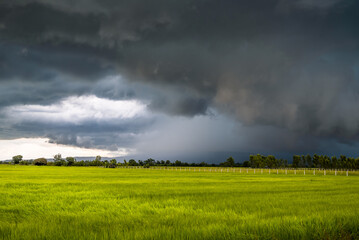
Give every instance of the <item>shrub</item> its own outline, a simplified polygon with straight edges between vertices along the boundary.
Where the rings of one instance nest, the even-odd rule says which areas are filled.
[[[35,159],[33,162],[33,164],[39,166],[43,165],[47,165],[47,160],[44,158],[37,158],[39,159]]]
[[[68,166],[73,166],[74,165],[76,160],[75,159],[74,157],[66,157],[67,165]]]
[[[18,163],[21,165],[29,165],[29,161],[23,160],[22,160]]]

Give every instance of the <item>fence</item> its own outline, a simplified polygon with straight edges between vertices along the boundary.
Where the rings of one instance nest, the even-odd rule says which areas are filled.
[[[151,171],[156,170],[168,171],[191,172],[224,173],[231,173],[259,175],[265,175],[263,174],[272,175],[304,175],[302,176],[311,175],[322,175],[324,176],[329,175],[340,176],[359,175],[359,171],[355,170],[347,169],[317,169],[311,168],[313,169],[305,168],[302,169],[286,168],[271,169],[267,168],[251,168],[229,167],[226,168],[222,167],[182,167],[170,166],[172,167],[164,166],[152,166],[149,168],[144,168],[141,166],[122,166],[118,168],[135,169],[143,169]]]

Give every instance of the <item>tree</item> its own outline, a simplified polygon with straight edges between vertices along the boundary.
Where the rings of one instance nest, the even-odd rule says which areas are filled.
[[[18,163],[21,165],[29,165],[29,161],[22,160]]]
[[[199,166],[204,167],[209,165],[205,162],[202,162],[198,164]]]
[[[117,160],[115,159],[111,159],[113,160],[110,160],[109,168],[116,168],[117,164]]]
[[[250,162],[248,161],[244,161],[243,163],[243,167],[249,167],[250,166]]]
[[[23,157],[22,155],[15,155],[17,156],[13,156],[12,159],[13,163],[15,164],[19,164]]]
[[[356,158],[355,161],[355,169],[359,169],[359,158]]]
[[[151,158],[150,158],[146,160],[145,159],[144,163],[149,166],[154,166],[155,164],[155,160]]]
[[[313,160],[312,164],[313,162],[313,166],[314,168],[318,167],[319,163],[319,156],[316,154],[314,154],[313,156]]]
[[[176,160],[174,164],[176,165],[174,166],[181,166],[182,164],[182,162],[178,160]]]
[[[293,161],[292,166],[295,168],[299,167],[301,159],[302,158],[298,155],[294,155],[293,157]]]
[[[54,156],[54,165],[57,166],[61,166],[66,164],[65,160],[61,158],[63,157],[61,155],[60,153],[55,155]]]
[[[306,159],[304,155],[302,155],[301,158],[299,165],[301,168],[306,167]]]
[[[97,166],[101,166],[102,164],[101,160],[101,156],[97,155],[99,156],[96,156],[95,160],[93,162],[94,165]]]
[[[109,168],[109,164],[110,165],[108,161],[109,160],[104,160],[106,161],[103,161],[105,168]]]
[[[67,165],[68,166],[73,166],[74,165],[76,160],[75,159],[74,157],[66,157]]]
[[[128,161],[128,165],[131,166],[138,166],[138,163],[135,161],[137,160],[131,159]]]
[[[338,160],[336,156],[332,156],[331,159],[332,168],[333,168],[337,169],[338,167]]]
[[[310,155],[308,153],[306,156],[306,166],[310,168],[312,167],[312,159]]]
[[[221,166],[228,167],[233,167],[235,163],[234,164],[234,160],[233,157],[229,157],[225,162],[220,163]]]
[[[269,168],[273,168],[277,167],[278,163],[277,165],[277,161],[276,158],[272,155],[268,155],[267,158],[267,165]]]
[[[44,158],[37,158],[39,159],[35,159],[33,162],[33,164],[39,166],[43,165],[47,165],[47,160]]]
[[[231,155],[226,161],[228,166],[231,167],[233,167],[235,163],[234,160],[234,159]]]
[[[249,162],[250,166],[254,168],[255,167],[257,166],[257,157],[254,155],[250,155],[249,158]]]

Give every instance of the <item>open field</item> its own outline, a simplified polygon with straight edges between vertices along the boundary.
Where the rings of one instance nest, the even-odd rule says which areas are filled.
[[[196,171],[145,169],[131,169],[121,168],[111,169],[92,167],[48,167],[0,165],[0,239],[7,239],[359,239],[359,177],[357,173],[346,175],[342,172],[336,176],[330,171],[325,177],[322,172],[316,175],[299,173],[285,175],[282,169],[281,174],[253,173],[253,169],[233,172],[225,170],[215,172],[197,168]]]

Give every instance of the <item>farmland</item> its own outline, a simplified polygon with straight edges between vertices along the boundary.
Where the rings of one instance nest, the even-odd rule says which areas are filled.
[[[336,176],[333,171],[317,171],[315,176],[309,169],[305,176],[303,170],[285,172],[273,170],[270,175],[268,169],[261,170],[245,169],[221,169],[217,168],[167,169],[119,168],[28,166],[0,165],[0,239],[7,239],[359,239],[359,175],[351,171],[347,177],[345,172],[338,172]]]

